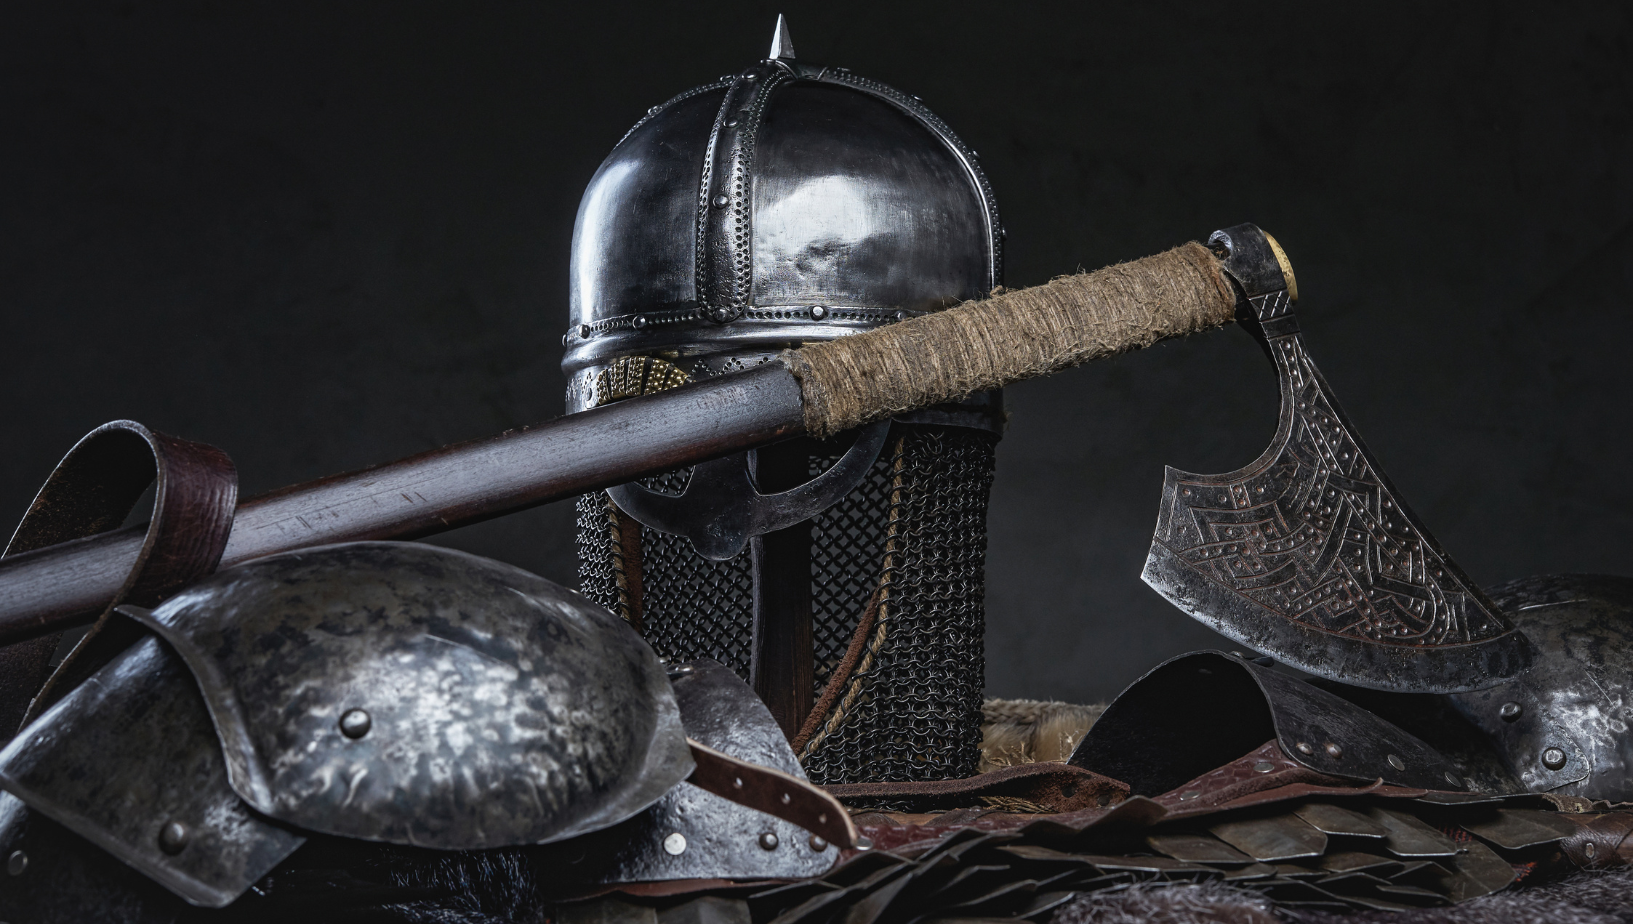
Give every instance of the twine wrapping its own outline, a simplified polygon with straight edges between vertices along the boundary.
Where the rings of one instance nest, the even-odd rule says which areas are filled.
[[[1189,243],[1162,254],[1084,274],[1060,277],[1040,286],[1008,292],[862,334],[784,351],[781,358],[801,383],[805,427],[812,437],[822,438],[916,408],[963,399],[968,395],[1231,322],[1237,297],[1213,255],[1199,243]]]

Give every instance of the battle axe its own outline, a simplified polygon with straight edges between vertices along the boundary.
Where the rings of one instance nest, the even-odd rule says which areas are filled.
[[[1249,223],[1155,256],[991,297],[854,336],[786,351],[777,363],[623,401],[535,426],[280,490],[232,507],[231,467],[197,495],[222,511],[215,518],[157,517],[153,526],[110,531],[41,548],[40,535],[63,539],[70,526],[28,530],[29,521],[62,521],[64,473],[99,468],[82,460],[84,444],[111,441],[127,457],[157,458],[161,484],[155,513],[178,507],[198,479],[166,478],[166,446],[175,458],[211,459],[211,450],[121,423],[102,428],[75,448],[36,501],[0,567],[0,642],[15,642],[88,621],[135,587],[151,598],[211,570],[279,551],[352,540],[414,538],[806,434],[822,438],[901,413],[1241,319],[1259,337],[1282,379],[1283,410],[1276,441],[1257,463],[1229,476],[1202,477],[1169,470],[1167,494],[1145,578],[1171,600],[1231,638],[1305,666],[1339,664],[1332,676],[1377,685],[1445,691],[1483,687],[1520,670],[1529,654],[1519,635],[1443,554],[1377,469],[1304,352],[1292,310],[1293,272],[1274,239]],[[154,471],[126,477],[127,507]],[[1433,647],[1463,655],[1432,660],[1416,656]]]

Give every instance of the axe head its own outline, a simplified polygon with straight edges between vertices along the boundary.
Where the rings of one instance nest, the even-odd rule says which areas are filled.
[[[1247,467],[1224,475],[1196,475],[1169,468],[1144,580],[1181,609],[1230,639],[1308,673],[1359,686],[1405,692],[1449,693],[1486,688],[1517,674],[1529,665],[1534,649],[1445,553],[1383,474],[1304,348],[1293,307],[1291,271],[1272,238],[1251,224],[1215,233],[1209,242],[1246,298],[1240,312],[1270,356],[1281,384],[1281,417],[1269,449]]]

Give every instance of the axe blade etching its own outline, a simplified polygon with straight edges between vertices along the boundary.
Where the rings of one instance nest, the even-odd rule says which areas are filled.
[[[1185,612],[1238,643],[1310,673],[1359,686],[1406,692],[1456,692],[1490,687],[1521,671],[1530,662],[1531,646],[1446,554],[1385,477],[1305,350],[1287,284],[1250,296],[1243,308],[1277,370],[1281,393],[1281,420],[1269,448],[1251,465],[1224,475],[1198,475],[1167,468],[1159,517],[1142,579]],[[1238,234],[1245,226],[1215,235],[1215,243],[1226,249],[1264,250],[1270,263],[1277,259],[1262,234]]]

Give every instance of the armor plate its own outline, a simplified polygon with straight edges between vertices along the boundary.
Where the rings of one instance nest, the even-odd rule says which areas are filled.
[[[221,741],[233,790],[259,811],[307,831],[447,850],[555,842],[622,821],[652,804],[693,769],[667,677],[652,649],[608,612],[547,580],[510,566],[456,551],[412,543],[367,542],[330,546],[266,557],[210,577],[150,612],[129,611],[177,649],[198,681]]]

